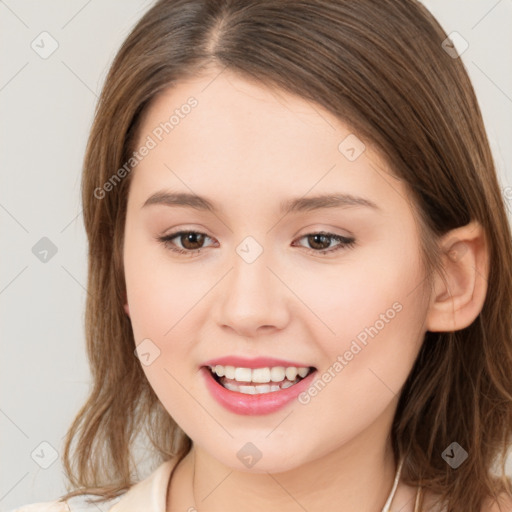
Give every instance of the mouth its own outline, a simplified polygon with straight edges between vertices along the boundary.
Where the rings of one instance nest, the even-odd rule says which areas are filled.
[[[289,367],[279,366],[255,368],[236,367],[232,366],[215,365],[206,367],[215,381],[224,388],[230,391],[247,395],[258,395],[274,393],[292,387],[307,377],[317,369],[314,367]]]

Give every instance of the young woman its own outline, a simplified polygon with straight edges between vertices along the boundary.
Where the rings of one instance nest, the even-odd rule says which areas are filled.
[[[94,387],[69,431],[64,458],[71,492],[55,501],[19,510],[34,510],[189,511],[403,511],[489,512],[512,510],[511,484],[503,469],[512,430],[512,243],[503,201],[475,93],[451,41],[426,9],[414,0],[246,0],[160,0],[146,13],[120,49],[104,85],[86,153],[83,174],[84,219],[89,242],[87,340]],[[154,471],[142,480],[138,474],[142,454],[154,462]]]

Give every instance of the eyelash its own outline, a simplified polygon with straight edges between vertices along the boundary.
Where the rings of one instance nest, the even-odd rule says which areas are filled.
[[[320,232],[307,233],[298,239],[309,237],[307,236],[322,235],[330,239],[341,243],[333,248],[321,250],[317,250],[305,248],[308,253],[324,256],[330,253],[336,252],[343,249],[349,249],[355,245],[355,239],[322,231]],[[195,234],[204,235],[209,238],[205,233],[194,231],[178,231],[161,237],[157,237],[157,240],[163,244],[167,248],[176,253],[185,254],[190,257],[201,252],[204,248],[189,250],[172,247],[171,239],[172,240],[182,235],[191,234]]]

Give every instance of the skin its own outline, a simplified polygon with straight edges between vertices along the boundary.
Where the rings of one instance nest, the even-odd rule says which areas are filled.
[[[303,99],[246,80],[229,71],[210,70],[196,79],[175,83],[156,98],[142,119],[138,148],[161,122],[193,96],[199,103],[143,159],[132,172],[125,229],[124,256],[127,296],[125,311],[130,316],[136,345],[149,338],[160,355],[143,370],[164,407],[193,441],[193,449],[178,466],[169,485],[166,510],[235,511],[270,511],[327,510],[371,512],[380,511],[391,489],[396,469],[392,454],[389,433],[401,389],[418,354],[426,330],[460,329],[471,323],[483,305],[487,267],[486,243],[477,223],[455,230],[439,241],[447,252],[461,257],[445,258],[446,280],[436,276],[430,289],[421,262],[419,233],[405,184],[392,176],[390,167],[369,144],[359,157],[352,162],[337,148],[352,129],[324,109]],[[226,410],[212,398],[197,370],[206,360],[231,354],[250,357],[263,355],[305,362],[324,374],[350,347],[353,340],[397,303],[402,308],[308,404],[293,401],[276,413],[245,417]],[[283,214],[278,211],[281,200],[336,191],[362,197],[374,202],[379,208],[356,206]],[[142,207],[149,196],[160,190],[190,192],[206,197],[220,205],[217,213],[161,204]],[[173,238],[174,248],[204,248],[192,256],[175,253],[157,238],[182,229],[207,234],[203,242],[187,243],[186,237]],[[316,244],[305,235],[321,231],[355,238],[355,244],[323,256],[317,251],[340,246],[333,238]],[[254,238],[264,251],[253,263],[247,263],[235,250],[248,235]],[[403,512],[412,512],[416,490],[400,483],[394,503]],[[250,440],[262,453],[262,458],[248,470],[236,454]]]

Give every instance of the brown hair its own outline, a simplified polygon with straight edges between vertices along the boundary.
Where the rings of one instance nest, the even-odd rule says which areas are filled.
[[[130,173],[100,197],[97,191],[129,160],[134,151],[142,115],[156,95],[177,81],[200,73],[212,65],[238,73],[241,77],[280,89],[319,104],[348,124],[360,138],[376,147],[410,189],[418,215],[425,259],[432,270],[439,267],[438,236],[476,219],[484,228],[491,262],[486,299],[481,313],[471,325],[457,332],[426,333],[420,353],[403,388],[391,432],[395,459],[405,458],[402,478],[408,485],[419,485],[444,499],[448,512],[479,511],[489,497],[512,489],[505,472],[505,460],[512,433],[512,235],[476,96],[461,60],[448,55],[441,46],[447,35],[428,11],[416,0],[159,0],[139,21],[115,57],[100,96],[84,160],[82,188],[85,226],[89,243],[86,339],[93,384],[90,394],[67,433],[63,464],[73,490],[61,499],[88,492],[108,499],[128,490],[136,463],[132,456],[139,434],[152,443],[157,464],[172,457],[182,459],[191,448],[191,440],[170,417],[151,388],[137,358],[130,321],[123,309],[125,289],[122,259],[123,235]],[[440,456],[454,440],[468,452],[469,458],[454,471]],[[500,477],[490,474],[500,455]]]

